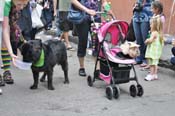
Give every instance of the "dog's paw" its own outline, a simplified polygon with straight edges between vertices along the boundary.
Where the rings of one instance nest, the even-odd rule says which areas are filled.
[[[35,85],[33,85],[29,88],[32,89],[37,89],[37,86]]]
[[[64,83],[65,84],[69,84],[69,80],[65,80]]]
[[[52,86],[48,86],[48,90],[53,90],[56,89]]]

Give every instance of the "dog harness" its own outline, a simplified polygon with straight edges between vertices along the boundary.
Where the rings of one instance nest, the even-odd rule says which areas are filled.
[[[41,53],[39,60],[34,64],[32,64],[36,67],[42,67],[44,64],[44,50],[42,48]]]

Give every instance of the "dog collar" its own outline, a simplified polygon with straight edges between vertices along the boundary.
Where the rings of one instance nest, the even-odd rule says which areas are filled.
[[[33,65],[36,67],[42,67],[44,64],[44,50],[42,48],[40,57],[39,60]]]

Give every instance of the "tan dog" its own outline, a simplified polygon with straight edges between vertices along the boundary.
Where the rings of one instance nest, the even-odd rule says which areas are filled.
[[[122,52],[124,55],[128,55],[132,58],[135,58],[140,55],[140,53],[139,49],[140,45],[139,45],[134,42],[129,42],[127,41],[123,44],[121,44],[120,48]]]

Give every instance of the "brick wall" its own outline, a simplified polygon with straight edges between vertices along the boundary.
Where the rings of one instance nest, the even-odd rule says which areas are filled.
[[[126,20],[124,21],[130,22],[130,21],[132,17],[132,8],[134,4],[134,2],[137,0],[107,0],[110,1],[112,5],[112,9],[114,13],[117,18],[117,19],[122,20]],[[159,0],[163,3],[164,7],[164,13],[166,18],[165,27],[165,31],[166,29],[165,33],[167,33],[175,35],[175,16],[171,16],[171,12],[173,1],[174,0]],[[175,10],[175,5],[174,7],[174,12]]]

